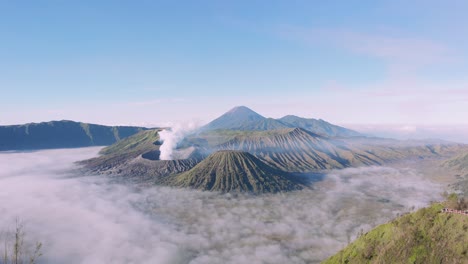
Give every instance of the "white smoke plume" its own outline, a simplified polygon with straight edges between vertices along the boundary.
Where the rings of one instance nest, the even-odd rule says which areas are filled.
[[[171,128],[163,130],[164,131],[159,132],[160,140],[164,143],[160,147],[160,160],[172,160],[176,158],[175,151],[177,147],[177,144],[198,127],[195,123],[190,122],[185,124],[176,124],[171,126]]]
[[[378,167],[338,170],[330,172],[323,181],[315,184],[313,189],[288,193],[257,196],[212,193],[156,186],[144,189],[109,182],[105,176],[79,176],[66,171],[75,167],[72,162],[97,155],[99,148],[70,149],[18,153],[0,153],[0,231],[11,228],[17,216],[24,221],[27,240],[43,242],[43,255],[38,262],[51,264],[144,263],[177,264],[240,263],[317,263],[342,248],[362,230],[366,231],[379,224],[387,221],[410,208],[426,206],[430,201],[440,199],[440,187],[413,170]]]

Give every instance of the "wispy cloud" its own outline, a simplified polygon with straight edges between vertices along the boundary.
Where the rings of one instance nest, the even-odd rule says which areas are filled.
[[[392,64],[403,64],[413,67],[418,67],[443,62],[453,61],[455,58],[449,48],[445,45],[429,39],[414,37],[390,35],[386,32],[382,33],[368,33],[353,31],[345,29],[335,29],[313,28],[310,29],[297,27],[281,27],[280,32],[283,36],[290,37],[313,44],[330,45],[353,52],[382,59]]]

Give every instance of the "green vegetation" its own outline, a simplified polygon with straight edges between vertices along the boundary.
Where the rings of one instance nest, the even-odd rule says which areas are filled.
[[[449,159],[442,163],[442,166],[448,169],[454,170],[457,174],[457,182],[451,184],[451,188],[462,196],[468,198],[468,152],[466,152]]]
[[[101,150],[100,154],[107,155],[117,155],[135,153],[142,154],[149,151],[155,150],[159,148],[157,142],[158,144],[159,137],[158,132],[161,130],[155,129],[151,130],[141,131],[133,136],[124,139],[112,145]]]
[[[463,197],[459,197],[457,194],[453,193],[449,195],[446,195],[446,200],[444,203],[445,207],[452,209],[459,210],[464,210],[468,209],[468,200],[467,200]]]
[[[453,205],[454,199],[457,199],[456,195],[451,195],[446,203],[442,204],[434,204],[430,207],[421,209],[413,213],[407,214],[396,219],[388,223],[381,225],[367,233],[362,235],[340,252],[326,260],[323,263],[424,263],[468,263],[468,216],[448,213],[442,213],[441,209],[448,205]]]
[[[128,171],[129,174],[134,173],[136,168],[134,168],[127,170],[124,168],[129,165],[126,163],[140,156],[145,154],[149,155],[154,152],[158,152],[159,148],[159,141],[158,129],[154,129],[152,130],[148,130],[142,131],[130,137],[124,139],[112,145],[101,150],[101,156],[87,160],[79,162],[80,164],[85,165],[86,169],[94,173],[116,173],[124,171]],[[149,172],[146,168],[136,170],[142,173]]]
[[[467,152],[454,157],[448,160],[443,163],[443,166],[456,169],[462,173],[464,173],[468,174],[468,152]]]
[[[273,169],[249,153],[237,151],[218,151],[207,158],[198,164],[192,169],[186,172],[168,179],[165,183],[172,186],[187,187],[203,190],[226,192],[249,192],[253,193],[276,192],[288,191],[301,189],[305,187],[291,176],[281,171]]]
[[[29,244],[29,241],[26,240],[23,224],[17,219],[14,231],[10,232],[3,232],[3,239],[2,244],[3,248],[0,261],[0,264],[32,264],[37,263],[37,259],[43,254],[41,253],[42,247],[42,243],[37,242],[33,245]]]

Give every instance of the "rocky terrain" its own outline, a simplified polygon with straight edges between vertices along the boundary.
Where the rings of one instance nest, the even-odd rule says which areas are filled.
[[[190,170],[186,172],[168,179],[163,182],[172,186],[193,188],[206,191],[235,192],[246,192],[259,193],[289,191],[302,189],[306,186],[301,184],[297,178],[282,171],[273,168],[264,163],[250,153],[230,150],[224,150],[213,153]]]

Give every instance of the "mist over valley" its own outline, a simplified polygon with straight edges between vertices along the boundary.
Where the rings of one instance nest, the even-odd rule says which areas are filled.
[[[44,245],[43,256],[39,263],[238,263],[246,261],[253,263],[317,263],[340,249],[356,237],[358,233],[369,229],[415,207],[418,208],[440,198],[440,187],[412,169],[380,167],[334,170],[327,173],[321,182],[312,184],[310,189],[279,194],[270,194],[258,196],[246,194],[226,194],[157,186],[146,188],[118,183],[106,177],[77,174],[74,162],[95,156],[101,148],[85,148],[79,149],[0,153],[0,184],[4,191],[0,194],[1,230],[9,230],[16,216],[24,221],[29,241],[41,241]]]

